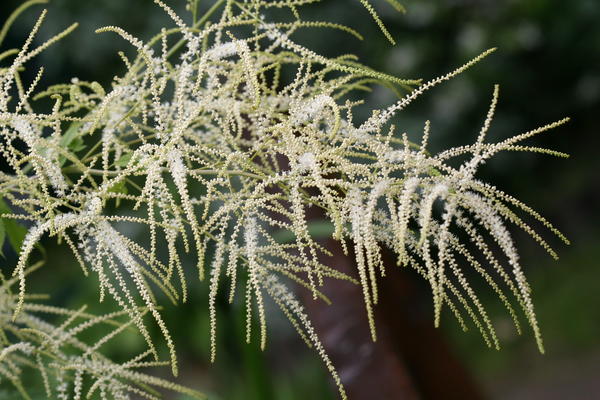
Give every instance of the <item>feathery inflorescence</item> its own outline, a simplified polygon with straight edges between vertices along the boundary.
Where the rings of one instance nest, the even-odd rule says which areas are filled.
[[[43,13],[21,50],[3,56],[13,58],[0,72],[0,150],[11,171],[0,175],[0,195],[14,210],[1,216],[6,220],[23,220],[29,225],[12,278],[5,280],[0,292],[2,328],[19,341],[4,340],[0,356],[0,374],[19,386],[20,367],[27,365],[41,370],[48,393],[53,390],[66,398],[67,385],[76,398],[83,396],[83,377],[89,377],[88,393],[117,398],[145,391],[126,382],[131,381],[185,391],[178,386],[135,372],[131,369],[159,364],[157,344],[153,342],[147,324],[150,317],[158,325],[170,354],[170,364],[174,374],[178,371],[175,345],[160,312],[159,301],[183,302],[188,298],[183,252],[195,254],[198,279],[208,278],[211,356],[215,360],[217,344],[216,297],[227,288],[230,302],[240,293],[246,304],[248,342],[257,320],[261,349],[267,345],[267,300],[276,303],[300,334],[319,353],[345,398],[344,388],[290,283],[308,288],[316,298],[325,298],[320,291],[326,277],[360,283],[373,340],[377,339],[372,307],[378,302],[377,281],[384,275],[383,246],[395,251],[398,265],[414,268],[431,286],[435,325],[446,305],[466,330],[466,312],[490,347],[500,347],[491,319],[470,283],[471,270],[480,275],[502,301],[520,331],[516,302],[531,327],[540,349],[544,350],[531,296],[508,224],[522,228],[555,258],[556,253],[523,217],[528,214],[566,242],[565,238],[537,212],[495,187],[475,177],[478,168],[497,152],[508,150],[536,151],[564,157],[563,153],[519,144],[524,140],[566,123],[567,118],[493,144],[485,141],[500,94],[496,86],[489,111],[475,143],[430,155],[426,148],[432,125],[426,122],[421,145],[409,142],[405,134],[398,136],[392,118],[424,92],[466,70],[494,50],[489,50],[448,74],[425,83],[389,76],[359,64],[353,55],[327,59],[294,41],[294,32],[305,27],[336,29],[360,37],[354,30],[337,24],[301,20],[298,7],[308,1],[283,0],[278,2],[218,0],[206,14],[189,26],[163,1],[154,0],[176,24],[145,43],[117,26],[98,29],[99,33],[117,35],[136,50],[133,60],[120,53],[127,72],[114,79],[110,88],[76,79],[32,95],[42,72],[26,90],[17,73],[23,64],[56,40],[31,50],[31,43],[43,19]],[[35,246],[45,236],[63,238],[86,274],[98,278],[100,301],[110,296],[121,309],[112,315],[98,317],[31,303],[27,298],[26,280]],[[320,209],[333,228],[334,239],[351,242],[357,265],[355,278],[319,261],[330,252],[310,233],[307,212],[310,207]],[[389,107],[376,111],[363,123],[355,122],[350,94],[364,89],[370,83],[410,91]],[[99,346],[127,327],[136,329],[146,341],[149,351],[125,364],[116,365],[97,353]],[[111,323],[113,332],[96,344],[82,344],[75,334],[92,324]],[[43,322],[34,312],[49,312],[69,317],[59,328]],[[51,113],[34,113],[30,101],[50,97],[54,103]],[[274,21],[265,16],[271,7],[290,9],[291,21]],[[394,41],[368,1],[361,1],[389,39]],[[128,236],[132,226],[147,233],[146,240]],[[51,382],[61,382],[56,389],[49,388],[48,367],[58,372]],[[291,232],[291,241],[279,240],[276,232]],[[65,345],[77,349],[79,356],[62,352]],[[456,167],[455,158],[467,159]]]

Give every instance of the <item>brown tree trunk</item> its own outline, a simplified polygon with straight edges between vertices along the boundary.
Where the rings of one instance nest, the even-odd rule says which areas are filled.
[[[302,292],[304,303],[319,335],[338,372],[351,400],[374,399],[386,400],[441,399],[483,399],[482,394],[467,372],[450,350],[439,330],[434,329],[429,297],[414,283],[412,271],[397,268],[391,254],[385,254],[387,276],[379,280],[380,298],[379,303],[375,308],[375,319],[377,330],[377,342],[371,341],[361,287],[351,283],[329,278],[322,289],[334,304],[328,305],[321,301],[314,301],[309,291]],[[344,255],[340,245],[331,238],[321,243],[333,252],[333,257],[324,257],[320,261],[342,272],[357,277],[354,257]]]

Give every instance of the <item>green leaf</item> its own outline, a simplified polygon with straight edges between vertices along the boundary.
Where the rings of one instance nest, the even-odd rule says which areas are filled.
[[[69,127],[65,133],[61,138],[60,143],[61,147],[70,149],[72,151],[76,152],[82,150],[85,146],[82,138],[81,137],[79,128],[81,127],[82,123],[78,121],[74,121]]]
[[[62,136],[60,139],[60,146],[65,148],[69,147],[69,146],[74,139],[78,137],[79,129],[79,128],[82,124],[81,122],[77,121],[76,121],[72,123],[71,124],[67,130]]]
[[[115,162],[115,164],[116,166],[125,167],[127,166],[132,157],[133,153],[127,153],[123,155]]]
[[[77,152],[83,150],[85,147],[84,141],[81,137],[79,129],[83,123],[76,121],[71,124],[67,130],[62,136],[59,143],[60,147],[70,150],[72,152]],[[66,162],[66,158],[62,155],[59,155],[59,160],[61,167]]]
[[[443,175],[441,171],[437,169],[432,167],[432,168],[429,169],[429,174],[432,176],[439,176]]]
[[[27,233],[27,229],[23,226],[17,222],[11,219],[1,219],[3,223],[3,227],[10,243],[15,252],[19,254],[21,247],[23,241]],[[12,214],[12,210],[10,208],[3,199],[0,199],[0,219],[2,214]]]
[[[6,232],[3,220],[1,218],[0,221],[0,256],[4,256],[3,251],[3,247],[6,236]]]
[[[120,181],[112,186],[112,187],[107,190],[110,192],[117,193],[128,194],[128,190],[126,185],[126,181],[124,180],[122,180]]]

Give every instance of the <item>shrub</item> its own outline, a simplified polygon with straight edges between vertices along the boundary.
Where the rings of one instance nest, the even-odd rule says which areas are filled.
[[[372,309],[378,302],[377,280],[385,273],[381,250],[384,245],[396,253],[398,266],[414,268],[428,283],[432,291],[434,322],[439,326],[441,311],[447,306],[465,330],[470,318],[489,347],[501,346],[487,313],[467,278],[469,269],[479,274],[502,301],[520,333],[521,326],[515,304],[521,309],[541,352],[544,348],[530,293],[508,225],[518,225],[554,257],[556,253],[518,213],[531,216],[567,243],[565,237],[532,208],[475,176],[478,168],[499,151],[531,151],[566,157],[561,152],[520,144],[524,140],[566,123],[566,118],[492,144],[485,141],[497,104],[500,88],[494,87],[489,110],[474,143],[432,154],[426,149],[432,125],[425,121],[421,143],[412,143],[392,119],[427,90],[465,71],[495,50],[491,49],[444,76],[425,82],[403,79],[370,69],[351,55],[327,58],[294,41],[293,34],[302,28],[337,29],[359,38],[361,34],[348,27],[324,21],[305,21],[300,16],[300,6],[311,1],[244,2],[217,0],[205,15],[197,15],[197,0],[188,1],[194,19],[189,26],[164,2],[155,0],[174,22],[146,43],[114,25],[99,29],[98,33],[117,35],[136,51],[132,59],[119,52],[126,69],[109,87],[76,79],[35,93],[44,70],[27,86],[18,75],[25,63],[75,29],[75,24],[34,49],[31,43],[46,15],[43,11],[22,48],[0,53],[6,66],[0,70],[0,150],[9,168],[0,179],[2,215],[0,243],[6,236],[19,256],[11,276],[2,277],[0,292],[1,337],[0,374],[25,397],[29,397],[21,376],[29,369],[39,370],[47,397],[157,397],[151,385],[203,397],[199,393],[141,372],[137,369],[168,364],[177,376],[176,345],[161,314],[160,302],[187,302],[187,275],[193,267],[182,262],[184,252],[195,254],[197,278],[209,285],[211,361],[215,361],[217,336],[216,297],[225,290],[231,303],[237,294],[246,301],[246,341],[257,324],[262,350],[267,345],[267,298],[278,306],[305,341],[318,352],[345,399],[344,388],[292,286],[307,286],[315,298],[327,300],[320,290],[325,278],[348,280],[361,286],[372,339],[377,339]],[[39,241],[51,236],[71,249],[85,276],[97,278],[100,302],[110,297],[115,311],[99,316],[36,302],[39,298],[27,292],[27,277],[44,263],[35,260]],[[307,208],[320,209],[336,240],[356,258],[357,276],[349,276],[318,260],[329,252],[309,230]],[[123,364],[112,361],[101,354],[100,346],[133,328],[144,338],[148,350]],[[352,115],[362,91],[374,84],[396,91],[400,99],[360,122]],[[102,326],[106,335],[92,343],[83,343],[77,335],[94,326]],[[8,20],[0,34],[0,43],[17,14],[41,0],[26,1]],[[387,38],[393,40],[369,2],[360,0]],[[52,110],[40,113],[33,102],[51,98]],[[156,325],[162,334],[162,344],[152,339],[150,325]],[[271,8],[287,9],[290,18],[272,16]],[[133,226],[145,233],[142,238],[128,235]],[[159,352],[168,347],[169,361],[160,361]],[[65,316],[59,324],[42,314]]]

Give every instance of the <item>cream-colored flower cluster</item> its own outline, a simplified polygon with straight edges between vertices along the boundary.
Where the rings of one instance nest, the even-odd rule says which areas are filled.
[[[377,282],[384,274],[382,245],[394,250],[399,265],[413,267],[431,285],[435,324],[439,324],[441,311],[446,305],[466,329],[466,312],[490,346],[500,347],[492,322],[468,280],[468,269],[476,270],[497,294],[521,331],[514,300],[521,307],[541,349],[542,343],[530,293],[508,225],[521,227],[553,255],[554,251],[517,212],[532,216],[564,240],[563,236],[537,213],[509,195],[475,177],[476,169],[500,150],[535,151],[564,156],[557,152],[517,143],[566,122],[562,120],[497,143],[484,142],[499,98],[496,86],[487,119],[474,143],[432,155],[426,149],[431,127],[427,121],[421,144],[410,143],[393,123],[393,117],[424,92],[464,71],[494,50],[489,50],[451,73],[426,83],[396,78],[364,67],[351,54],[328,59],[293,41],[295,31],[305,27],[336,29],[361,37],[352,29],[330,23],[301,20],[298,7],[307,1],[290,0],[275,2],[220,0],[190,27],[162,1],[154,0],[172,19],[176,28],[166,29],[146,43],[117,27],[104,27],[97,32],[118,35],[138,54],[132,60],[120,52],[126,72],[115,78],[110,88],[74,79],[70,84],[56,85],[35,95],[33,99],[49,97],[55,102],[50,114],[35,113],[29,102],[41,74],[26,91],[16,71],[42,49],[29,49],[43,16],[20,51],[0,57],[16,56],[0,74],[0,151],[12,170],[0,176],[1,197],[15,209],[2,217],[27,221],[30,227],[22,244],[14,274],[0,291],[3,320],[17,331],[19,324],[29,327],[21,342],[7,343],[0,353],[0,374],[18,381],[21,353],[33,353],[41,370],[44,353],[68,344],[84,352],[77,359],[57,355],[60,374],[75,371],[68,383],[63,374],[56,378],[61,396],[82,396],[83,374],[92,376],[88,392],[111,393],[113,399],[142,390],[123,383],[122,379],[165,386],[163,382],[129,370],[159,363],[157,345],[152,339],[143,317],[148,313],[159,327],[170,353],[173,374],[178,372],[175,346],[158,304],[166,299],[176,304],[187,300],[184,253],[194,253],[199,280],[209,279],[210,342],[214,361],[217,344],[216,298],[227,287],[230,303],[241,290],[246,305],[248,342],[257,312],[261,349],[267,345],[267,298],[277,304],[303,338],[317,349],[345,397],[343,386],[290,284],[308,287],[317,299],[325,278],[345,279],[361,285],[372,337],[377,338],[372,309],[378,300]],[[27,300],[26,281],[34,247],[45,236],[57,237],[68,244],[86,275],[93,275],[99,280],[99,301],[109,295],[121,309],[113,314],[129,319],[102,340],[107,341],[126,326],[135,326],[147,342],[148,352],[118,367],[96,353],[103,341],[90,346],[78,342],[74,335],[89,325],[113,319],[39,306]],[[347,276],[321,260],[330,252],[310,232],[307,212],[317,208],[332,227],[333,235],[356,260],[356,276]],[[406,95],[361,123],[355,121],[350,93],[358,93],[373,84],[382,84]],[[71,322],[53,328],[30,315],[35,310],[67,314]],[[263,13],[273,6],[290,10],[291,21],[269,21]],[[366,0],[361,0],[386,35],[392,38]],[[279,240],[278,232],[292,233],[292,241]],[[69,330],[67,326],[84,317],[88,320]],[[17,294],[9,294],[11,284],[19,285]],[[457,168],[453,158],[467,159]]]

